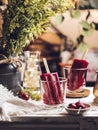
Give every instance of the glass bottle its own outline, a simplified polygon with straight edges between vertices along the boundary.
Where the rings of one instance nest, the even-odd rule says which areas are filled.
[[[96,73],[97,75],[95,84],[93,89],[93,93],[95,97],[98,97],[98,70]]]
[[[39,51],[29,52],[31,51],[27,51],[23,53],[25,53],[25,55],[26,67],[24,75],[24,86],[28,88],[30,88],[39,89],[40,87],[39,81],[41,72],[40,61],[40,52]]]

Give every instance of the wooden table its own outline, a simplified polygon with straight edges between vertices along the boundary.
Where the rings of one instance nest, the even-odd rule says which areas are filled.
[[[91,107],[89,111],[85,113],[81,116],[77,115],[70,115],[65,111],[66,110],[61,108],[57,109],[45,110],[41,112],[33,113],[35,114],[21,116],[15,117],[11,117],[12,121],[10,122],[0,122],[0,130],[98,130],[98,106],[95,106],[93,103],[94,96],[92,92],[93,88],[94,87],[90,87],[90,94],[88,97],[82,98],[80,100],[84,102],[92,104],[91,105]],[[74,102],[78,100],[80,99],[75,98],[66,98],[65,101],[65,105],[69,103],[70,102]]]

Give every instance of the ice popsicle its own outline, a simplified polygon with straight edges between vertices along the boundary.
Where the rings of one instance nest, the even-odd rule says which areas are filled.
[[[68,84],[67,82],[68,86],[68,89],[73,91],[78,89],[82,86],[85,81],[84,74],[86,70],[87,72],[87,69],[86,69],[88,65],[88,62],[86,60],[80,59],[74,59],[70,72],[68,78]],[[82,70],[79,70],[80,69]]]
[[[45,74],[41,74],[40,77],[42,81],[46,81],[47,82],[43,82],[43,85],[45,92],[43,95],[43,99],[45,103],[46,104],[50,104],[54,105],[55,103],[55,102],[52,97],[51,91],[47,77],[47,76],[46,72]]]
[[[87,68],[88,64],[89,63],[85,60],[81,59],[74,59],[72,66],[72,68]]]
[[[54,75],[57,82],[56,83],[57,87],[58,85],[58,91],[59,97],[61,100],[62,103],[64,101],[63,94],[61,89],[60,84],[58,73],[53,73],[53,75]]]
[[[59,77],[57,72],[53,73],[45,73],[40,75],[41,80],[44,80],[45,82],[44,86],[43,84],[44,89],[45,93],[44,91],[43,97],[44,103],[50,105],[54,105],[63,103],[63,99],[64,101],[63,96],[63,95],[60,85]]]

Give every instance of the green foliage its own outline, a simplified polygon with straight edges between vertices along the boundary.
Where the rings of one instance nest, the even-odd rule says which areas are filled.
[[[80,23],[81,27],[82,31],[81,29],[81,34],[78,36],[77,41],[80,45],[81,42],[82,46],[81,44],[80,47],[82,51],[84,49],[88,46],[84,46],[83,44],[87,44],[84,42],[84,37],[91,36],[95,29],[95,25],[94,22],[89,22],[88,19],[90,15],[90,11],[88,9],[88,13],[85,19],[86,20],[81,20]],[[81,13],[79,9],[74,9],[70,10],[70,17],[74,19],[79,19],[81,17]]]
[[[64,19],[64,16],[61,14],[57,15],[56,14],[55,21],[56,25],[58,25],[62,23]]]
[[[81,14],[79,10],[72,10],[70,11],[70,15],[73,19],[74,18],[78,19],[81,15]]]
[[[84,52],[84,49],[85,51],[88,47],[89,50],[90,46],[83,41],[83,43],[82,41],[80,45],[79,43],[78,49],[80,52]]]
[[[90,36],[93,32],[95,30],[95,26],[93,22],[89,23],[86,21],[81,21],[81,23],[79,24],[81,24],[83,29],[82,30],[82,34],[85,36]]]
[[[3,31],[2,33],[3,35],[2,39],[0,39],[0,51],[2,52],[8,57],[14,54],[19,54],[21,53],[23,48],[29,44],[31,39],[34,39],[43,32],[44,32],[49,25],[49,21],[51,17],[58,13],[61,13],[66,11],[69,7],[73,7],[72,3],[71,3],[67,0],[8,0],[8,4],[6,9],[3,13],[4,18]]]

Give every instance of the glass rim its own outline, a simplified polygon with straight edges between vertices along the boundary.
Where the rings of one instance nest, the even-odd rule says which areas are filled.
[[[47,82],[65,82],[63,81],[67,82],[67,78],[63,77],[59,77],[59,81],[55,80],[56,81],[52,81],[48,80],[50,81],[42,80],[40,78],[40,81],[44,83]]]
[[[89,68],[71,68],[71,66],[67,66],[63,68],[65,69],[63,70],[67,69],[66,70],[70,69],[71,70],[87,70]]]

